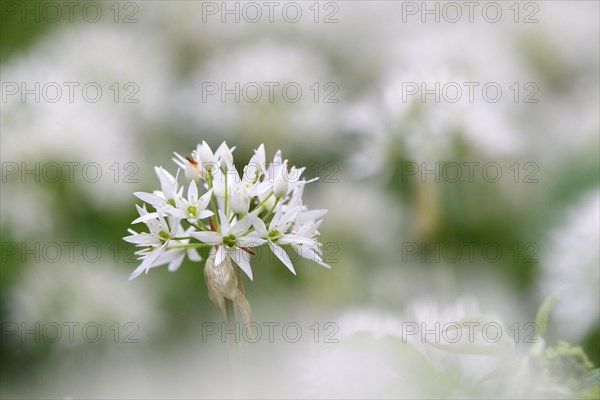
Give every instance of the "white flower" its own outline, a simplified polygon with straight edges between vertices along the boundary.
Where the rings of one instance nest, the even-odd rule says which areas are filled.
[[[179,239],[181,240],[171,239],[166,250],[162,252],[150,268],[152,268],[168,264],[168,271],[173,272],[179,269],[186,255],[191,261],[198,262],[202,260],[196,249],[191,247],[186,247],[189,243],[189,239]],[[192,228],[185,230],[180,226],[177,230],[176,237],[188,237],[193,230]]]
[[[277,171],[274,176],[273,193],[277,199],[278,198],[284,197],[287,195],[288,191],[287,165],[288,162],[286,159],[281,166],[276,167]]]
[[[207,143],[204,141],[198,145],[195,151],[193,151],[191,157],[184,157],[176,153],[174,153],[176,157],[172,159],[178,166],[184,170],[186,178],[189,180],[196,180],[199,178],[206,180],[208,176],[215,172],[218,166],[216,162],[216,158]]]
[[[228,195],[229,205],[231,209],[234,213],[243,214],[249,213],[248,212],[250,204],[250,199],[246,185],[244,181],[240,179],[239,175],[235,169],[233,169],[233,174],[228,174],[233,176],[228,179]]]
[[[280,245],[288,245],[292,244],[303,245],[312,245],[314,241],[304,237],[287,232],[293,225],[295,216],[301,210],[298,208],[286,214],[283,213],[283,207],[279,207],[269,225],[268,229],[263,221],[259,218],[255,216],[251,216],[253,224],[257,234],[262,238],[266,240],[270,249],[292,273],[296,274],[292,263],[287,253]]]
[[[271,207],[275,203],[276,199],[284,198],[290,193],[294,191],[298,188],[319,179],[317,177],[308,181],[300,179],[305,168],[297,168],[293,165],[288,171],[288,160],[282,160],[281,151],[277,151],[271,163],[265,167],[265,179],[255,190],[261,201],[267,199],[266,207]],[[276,198],[268,198],[272,195]],[[301,198],[302,193],[298,194]]]
[[[322,258],[320,243],[316,240],[316,236],[318,236],[318,228],[322,222],[322,220],[316,222],[312,221],[301,226],[295,229],[295,235],[308,239],[312,239],[307,243],[295,242],[289,243],[291,248],[303,258],[311,260],[324,267],[329,269],[331,268]]]
[[[225,170],[233,166],[233,155],[232,153],[235,149],[235,147],[231,148],[230,149],[224,140],[216,150],[214,155],[218,161],[219,167]]]
[[[583,197],[577,206],[568,213],[565,223],[553,232],[548,244],[548,249],[541,259],[541,282],[538,288],[542,299],[554,294],[557,299],[551,314],[550,322],[561,338],[575,342],[581,341],[589,331],[598,325],[600,310],[600,292],[598,286],[600,279],[600,250],[598,244],[600,240],[600,189],[595,189]]]
[[[131,280],[137,277],[143,272],[147,273],[150,268],[160,265],[157,261],[165,261],[164,255],[162,260],[159,259],[166,249],[171,239],[177,237],[177,234],[180,230],[180,219],[177,217],[170,217],[168,225],[162,214],[158,213],[152,218],[148,218],[149,215],[154,215],[154,213],[148,213],[145,208],[136,206],[140,215],[144,223],[148,226],[150,233],[138,233],[132,230],[129,230],[132,235],[125,237],[124,240],[144,248],[135,253],[143,261],[140,265],[131,275],[129,279]],[[174,265],[169,269],[177,269],[179,265]],[[168,260],[173,262],[173,259]]]
[[[198,195],[198,188],[196,182],[192,180],[189,184],[187,195],[187,200],[181,196],[175,197],[175,203],[177,207],[169,210],[170,214],[187,220],[192,223],[202,219],[208,218],[214,214],[212,211],[206,209],[210,201],[213,192],[212,189],[199,198]]]
[[[302,202],[304,184],[314,181],[300,180],[304,168],[288,168],[288,160],[282,161],[281,150],[277,151],[271,163],[267,169],[264,145],[260,145],[255,151],[241,178],[234,163],[232,150],[224,141],[214,154],[204,140],[188,158],[176,154],[175,163],[185,170],[188,178],[187,197],[182,196],[186,185],[179,187],[177,180],[178,174],[174,177],[161,167],[155,168],[161,184],[161,190],[152,193],[136,192],[136,197],[153,206],[155,210],[148,212],[145,207],[138,207],[140,216],[132,222],[146,224],[151,232],[141,233],[134,232],[124,239],[143,248],[135,253],[144,261],[132,274],[132,279],[151,268],[169,263],[169,270],[174,271],[180,266],[186,254],[193,261],[199,260],[196,248],[210,247],[210,253],[214,255],[214,269],[218,269],[229,257],[253,280],[248,254],[254,254],[251,248],[267,243],[272,252],[295,274],[293,263],[286,250],[290,248],[303,257],[330,268],[322,259],[317,229],[328,210],[309,210]],[[200,178],[207,192],[199,198]],[[208,224],[200,221],[208,217]]]
[[[192,232],[191,235],[202,242],[217,246],[215,257],[215,263],[218,267],[224,261],[227,256],[232,258],[248,276],[251,280],[253,279],[251,267],[247,258],[248,248],[259,246],[265,242],[265,241],[256,235],[248,232],[251,225],[251,219],[252,215],[250,214],[240,220],[230,224],[223,211],[219,210],[221,228],[220,232],[209,231],[199,232]]]
[[[255,149],[253,157],[250,160],[248,164],[244,169],[243,180],[247,188],[254,187],[261,175],[264,175],[266,172],[266,166],[265,168],[266,159],[264,146],[262,143],[256,151]]]
[[[318,51],[302,46],[295,46],[290,43],[282,44],[272,40],[261,40],[255,45],[233,45],[217,46],[214,52],[203,54],[203,66],[187,77],[181,92],[177,93],[178,115],[198,131],[213,132],[223,138],[236,138],[241,145],[249,145],[258,138],[262,141],[284,141],[290,145],[313,151],[315,142],[326,146],[326,138],[335,132],[343,97],[342,90],[331,96],[331,100],[339,100],[339,104],[322,104],[325,97],[334,90],[334,86],[323,88],[323,84],[334,81],[335,72],[330,71],[327,59]],[[197,106],[198,93],[204,93],[203,85],[209,82],[222,83],[229,90],[239,83],[242,89],[246,83],[258,83],[262,94],[256,103],[229,101],[234,99],[234,95],[227,95],[227,102],[220,102],[223,91],[208,97],[201,107]],[[302,95],[297,103],[289,103],[282,89],[286,82],[297,84],[302,88]],[[316,82],[321,83],[319,103],[314,101],[312,90],[307,89]],[[271,89],[269,82],[281,82]],[[233,135],[242,130],[245,135]],[[228,34],[234,25],[228,26]]]
[[[155,167],[155,170],[161,185],[161,191],[154,191],[153,193],[139,192],[135,192],[134,195],[152,206],[158,211],[164,212],[165,211],[175,207],[175,199],[180,197],[181,195],[177,181],[177,177],[173,177],[170,173],[166,171],[161,167]],[[133,223],[142,222],[145,220],[141,217],[134,221]],[[150,214],[150,217],[144,217],[148,219],[156,217],[157,214]]]
[[[297,186],[292,193],[289,201],[286,206],[290,208],[301,207],[297,215],[296,216],[295,225],[302,225],[309,222],[321,219],[322,217],[326,215],[328,211],[325,209],[308,210],[306,206],[303,205],[302,198],[305,183],[309,183],[317,179],[317,178],[310,181],[299,181]]]
[[[123,270],[113,263],[104,263],[101,259],[99,263],[79,262],[44,262],[24,265],[17,279],[5,292],[8,313],[5,317],[7,321],[26,321],[29,327],[29,322],[39,321],[43,325],[60,321],[95,321],[104,329],[118,321],[122,324],[132,320],[141,327],[137,338],[152,336],[163,324],[161,311],[155,304],[155,296],[144,285],[131,285],[124,279]],[[104,339],[90,347],[85,335],[74,335],[71,340],[60,340],[52,344],[52,353],[62,358],[70,352],[76,353],[77,358],[81,355],[81,346],[87,346],[87,350],[105,351],[106,347],[97,345],[111,342]],[[27,340],[23,345],[30,346],[47,345],[47,341]],[[63,335],[67,334],[63,326]]]

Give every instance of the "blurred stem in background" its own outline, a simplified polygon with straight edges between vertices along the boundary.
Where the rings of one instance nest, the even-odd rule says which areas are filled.
[[[245,392],[244,372],[239,348],[239,343],[237,334],[235,333],[232,340],[229,335],[225,335],[226,337],[231,366],[233,386],[234,386],[234,392],[236,397],[243,397]],[[235,313],[234,305],[232,300],[225,298],[226,316],[226,325],[227,333],[233,332],[237,332]]]
[[[416,185],[416,197],[414,206],[415,212],[413,224],[413,234],[419,243],[425,243],[426,247],[430,245],[435,248],[435,244],[439,242],[439,234],[441,222],[441,207],[440,200],[441,196],[439,185],[426,181]],[[439,296],[443,299],[451,299],[456,293],[456,287],[454,266],[444,262],[435,262],[433,269],[433,279]],[[434,252],[440,252],[436,248]]]
[[[424,242],[432,241],[438,237],[440,221],[440,193],[439,186],[430,182],[422,182],[416,186],[415,211],[415,216],[413,228],[413,234],[419,241]]]

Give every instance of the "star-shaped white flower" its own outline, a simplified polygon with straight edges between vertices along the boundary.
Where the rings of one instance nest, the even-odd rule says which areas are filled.
[[[191,235],[202,242],[218,246],[215,255],[215,265],[220,265],[228,255],[246,273],[251,280],[253,279],[251,267],[248,258],[248,248],[259,246],[266,241],[259,237],[254,233],[247,233],[252,223],[252,214],[249,214],[240,220],[230,224],[222,210],[219,210],[221,228],[221,232],[209,231],[192,232]]]
[[[179,269],[186,255],[191,260],[189,261],[198,262],[203,259],[195,248],[187,248],[182,246],[190,243],[190,239],[171,239],[167,248],[165,251],[161,253],[150,268],[152,268],[168,264],[168,271],[173,272]],[[190,236],[190,233],[194,231],[192,227],[185,231],[180,225],[177,233],[177,237],[186,237]],[[181,246],[183,247],[168,248],[172,246]]]
[[[316,222],[312,221],[298,227],[294,228],[295,235],[303,238],[309,240],[309,243],[290,243],[290,246],[302,257],[313,261],[326,268],[330,269],[331,267],[322,259],[320,243],[315,239],[318,235],[317,229],[323,221],[321,220]],[[313,210],[321,212],[326,210]]]
[[[155,167],[155,171],[159,179],[161,186],[161,190],[152,193],[142,192],[135,192],[134,195],[143,201],[153,206],[157,212],[163,212],[163,213],[176,206],[176,199],[180,197],[182,192],[183,188],[180,189],[177,180],[178,170],[175,177],[161,167]],[[149,213],[135,220],[133,223],[142,222],[151,219],[158,217],[156,213]]]
[[[265,153],[264,144],[261,144],[258,149],[255,149],[253,157],[250,160],[247,166],[244,168],[243,179],[247,189],[249,189],[258,183],[260,177],[266,175],[266,169],[265,165],[266,159]]]
[[[191,157],[184,157],[177,153],[174,153],[175,157],[173,160],[178,166],[184,170],[186,178],[189,180],[197,180],[200,178],[206,180],[209,175],[219,168],[216,158],[211,149],[205,141],[200,144],[198,144],[196,150],[193,151]]]
[[[217,161],[218,166],[223,169],[227,169],[233,167],[233,154],[232,154],[236,147],[229,148],[224,140],[214,153],[214,155]]]
[[[313,240],[288,232],[293,225],[296,214],[300,211],[300,207],[288,212],[282,211],[287,208],[279,206],[267,228],[263,220],[254,215],[251,216],[255,230],[258,236],[266,240],[270,249],[292,273],[296,274],[293,264],[289,256],[281,245],[289,245],[293,244],[302,245],[313,245]]]
[[[153,267],[158,266],[157,262],[166,249],[172,239],[177,237],[177,235],[182,229],[180,225],[180,219],[177,217],[170,217],[168,224],[161,213],[148,213],[145,208],[136,206],[140,215],[140,219],[149,227],[150,233],[138,233],[132,230],[128,231],[133,234],[122,239],[128,242],[132,243],[139,247],[144,247],[135,253],[143,261],[131,275],[129,279],[131,280],[139,276],[142,272],[146,272]],[[152,218],[148,218],[148,215],[157,215]],[[178,269],[178,266],[173,268]]]
[[[172,208],[168,211],[170,215],[178,216],[183,219],[187,219],[189,222],[194,223],[199,220],[207,218],[215,214],[211,211],[206,209],[210,201],[213,192],[212,188],[199,198],[198,195],[198,187],[196,181],[191,180],[189,184],[187,194],[187,199],[182,196],[175,197],[176,208]]]
[[[242,179],[240,179],[238,172],[232,167],[228,172],[227,186],[228,188],[227,194],[230,208],[234,213],[243,214],[248,213],[250,202],[250,197],[245,184]]]

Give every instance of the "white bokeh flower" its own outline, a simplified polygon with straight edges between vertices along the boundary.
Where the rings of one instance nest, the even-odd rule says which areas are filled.
[[[598,244],[600,240],[600,190],[595,189],[585,195],[569,210],[563,223],[555,228],[548,241],[546,250],[540,259],[541,279],[538,288],[541,300],[553,294],[557,299],[550,318],[552,328],[560,338],[577,343],[581,341],[590,329],[598,326],[600,315],[600,269],[600,252]]]
[[[131,192],[131,183],[124,180],[123,175],[132,172],[132,179],[140,179],[132,169],[122,171],[127,162],[137,168],[145,159],[145,153],[139,144],[138,135],[147,135],[145,128],[166,120],[169,113],[162,100],[172,91],[174,77],[171,53],[159,36],[140,25],[89,24],[69,24],[70,28],[53,29],[23,52],[12,56],[2,64],[2,81],[16,83],[20,91],[7,97],[0,110],[0,126],[3,133],[1,151],[2,159],[8,161],[36,160],[40,162],[58,161],[77,163],[73,184],[83,189],[83,193],[91,203],[104,207],[127,199]],[[82,169],[88,163],[97,163],[101,176],[92,182],[82,177]],[[23,101],[20,85],[30,92]],[[91,47],[104,51],[90,51]]]
[[[294,43],[282,43],[267,35],[263,40],[248,44],[241,42],[230,43],[203,55],[203,64],[193,72],[177,94],[179,107],[176,114],[190,126],[203,131],[214,132],[220,137],[230,138],[235,137],[240,145],[248,146],[255,140],[272,142],[278,138],[285,138],[289,145],[309,149],[316,143],[328,144],[327,139],[335,130],[344,92],[328,61],[319,50]],[[239,28],[233,24],[231,30]]]
[[[63,336],[56,344],[55,351],[61,352],[72,350],[76,351],[90,342],[81,332],[82,327],[89,323],[100,325],[102,331],[102,341],[107,342],[113,341],[114,322],[119,324],[121,330],[124,324],[130,322],[137,325],[135,339],[139,340],[144,337],[148,337],[159,328],[163,318],[157,310],[153,297],[149,291],[141,286],[131,287],[125,279],[124,272],[113,265],[101,261],[94,263],[75,262],[40,263],[25,266],[22,274],[8,293],[7,301],[10,306],[10,320],[23,322],[32,328],[37,321],[42,327],[49,323],[59,324],[63,329]],[[68,327],[63,323],[72,323],[77,330],[71,341],[67,333]]]

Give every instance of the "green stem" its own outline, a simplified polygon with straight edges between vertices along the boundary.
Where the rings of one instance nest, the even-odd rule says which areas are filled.
[[[270,216],[277,205],[280,199],[281,198],[277,197],[273,205],[269,211],[268,212],[263,219],[266,223],[267,220]]]
[[[224,209],[225,215],[227,218],[228,214],[228,174],[226,170],[225,175],[225,185],[224,192],[225,190],[224,203]]]
[[[193,223],[188,221],[189,224],[200,230],[203,230],[210,231],[210,228],[203,223],[199,220],[197,220],[197,223]]]
[[[180,248],[194,248],[207,247],[211,247],[215,245],[204,243],[190,243],[188,244],[183,244],[177,245],[167,246],[167,249]]]
[[[232,338],[231,335],[226,335],[232,374],[233,384],[236,397],[243,397],[244,387],[244,382],[243,369],[239,347],[238,337],[237,333]],[[234,306],[233,301],[225,297],[226,317],[226,322],[227,332],[237,332],[236,322]]]
[[[266,202],[273,194],[273,192],[271,192],[268,196],[259,203],[252,211],[253,212],[258,209],[262,207],[263,207]]]
[[[216,226],[219,232],[220,232],[220,227],[219,218],[215,201],[215,200],[214,190],[211,196],[211,207],[212,207],[215,218],[214,218]],[[207,182],[209,189],[213,189],[213,183],[212,174],[208,174],[207,178]]]

